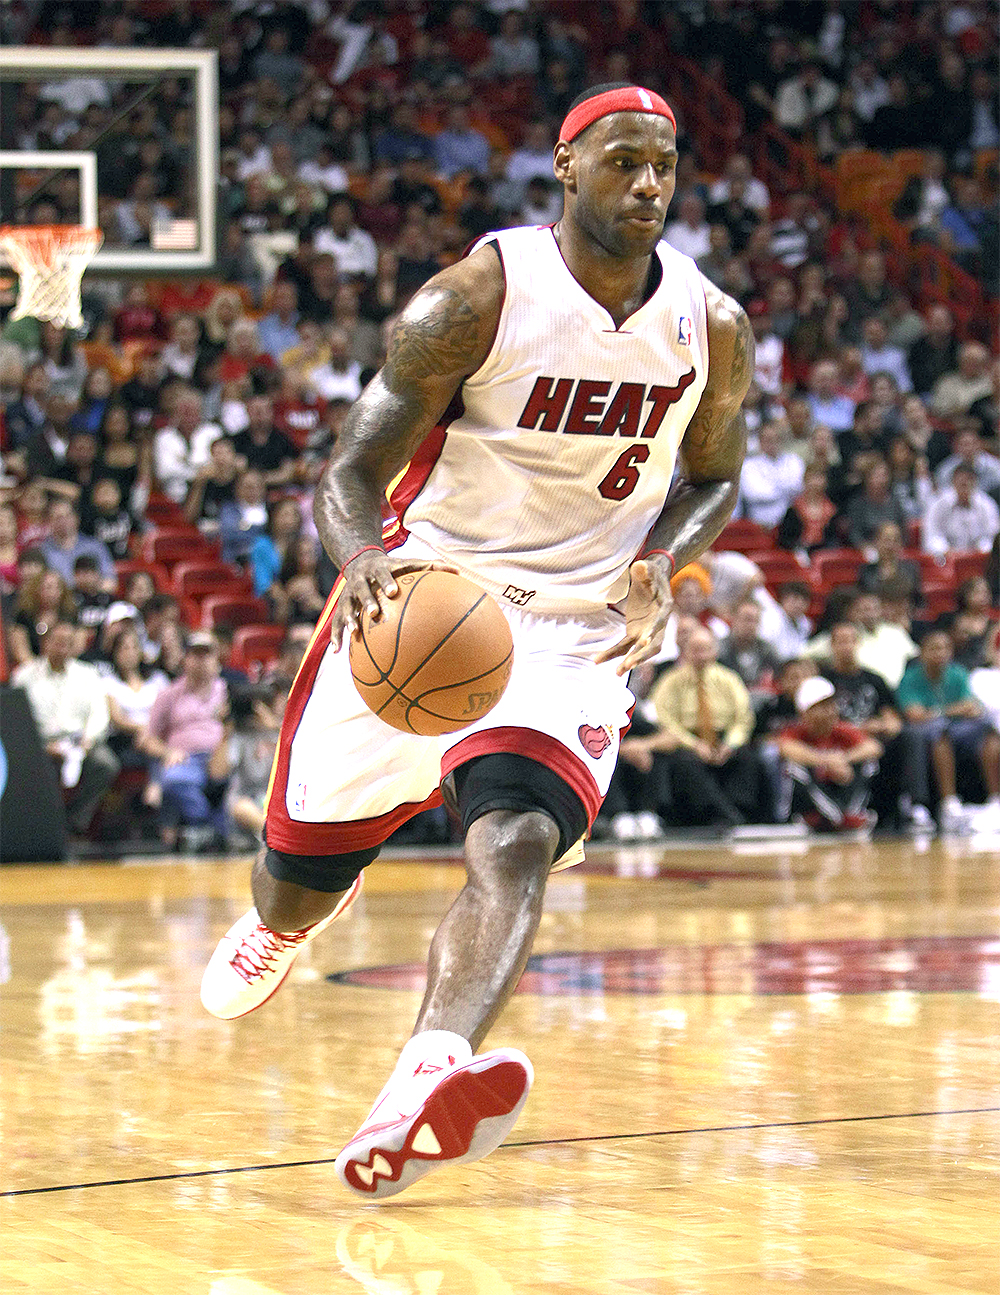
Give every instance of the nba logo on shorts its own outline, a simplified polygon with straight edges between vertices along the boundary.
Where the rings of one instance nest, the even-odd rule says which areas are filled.
[[[687,346],[691,344],[691,318],[683,315],[679,317],[678,339],[678,343]]]
[[[293,807],[296,813],[305,813],[306,783],[301,781],[297,787],[293,802]]]

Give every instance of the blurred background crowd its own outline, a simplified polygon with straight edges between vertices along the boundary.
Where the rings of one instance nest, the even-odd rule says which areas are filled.
[[[817,830],[1000,828],[1000,556],[997,6],[987,0],[648,0],[487,0],[483,3],[305,0],[15,0],[0,12],[6,44],[215,47],[220,54],[221,232],[217,273],[208,280],[85,279],[83,330],[7,319],[0,335],[0,586],[5,668],[26,691],[62,781],[73,831],[108,844],[245,845],[256,834],[284,697],[337,572],[316,542],[311,491],[352,402],[381,361],[391,321],[419,287],[489,229],[557,221],[562,201],[550,164],[559,124],[574,96],[593,83],[631,79],[663,92],[678,113],[680,161],[664,237],[749,311],[757,340],[757,373],[745,406],[751,437],[737,514],[709,555],[674,578],[677,608],[660,661],[633,680],[640,703],[598,831],[619,840],[651,839],[674,827],[736,828],[798,820]],[[109,132],[125,91],[96,77],[24,83],[16,103],[18,149],[96,148],[106,243],[143,248],[160,214],[191,215],[192,108],[183,85],[167,82]],[[34,200],[30,224],[76,220],[74,180],[63,177]],[[435,813],[405,827],[409,841],[444,842],[453,829]],[[0,285],[2,317],[16,300],[11,281]]]

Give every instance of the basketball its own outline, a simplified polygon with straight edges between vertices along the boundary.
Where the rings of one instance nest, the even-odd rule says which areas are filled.
[[[396,576],[399,594],[386,603],[381,619],[374,620],[365,612],[358,632],[351,637],[349,653],[351,671],[358,691],[368,707],[386,723],[402,731],[429,737],[465,728],[489,712],[501,698],[509,680],[513,661],[513,643],[508,623],[496,602],[472,581],[448,572],[425,570]]]

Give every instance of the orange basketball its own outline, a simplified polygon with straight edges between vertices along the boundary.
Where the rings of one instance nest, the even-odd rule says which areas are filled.
[[[402,731],[427,736],[457,731],[479,719],[496,705],[508,684],[513,661],[513,643],[508,623],[496,602],[478,586],[458,575],[426,569],[398,576],[399,595],[387,602],[381,619],[373,620],[364,613],[359,632],[350,637],[349,658],[355,684],[366,705],[385,722]]]

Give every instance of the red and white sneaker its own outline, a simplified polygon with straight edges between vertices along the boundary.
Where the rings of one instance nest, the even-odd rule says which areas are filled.
[[[469,1163],[485,1156],[500,1146],[521,1113],[534,1078],[530,1060],[517,1049],[495,1049],[457,1065],[421,1063],[411,1078],[392,1077],[361,1128],[336,1159],[335,1168],[345,1186],[368,1199],[381,1199],[397,1194],[430,1171],[444,1165]]]
[[[201,982],[201,1002],[208,1012],[221,1019],[236,1019],[249,1013],[272,997],[286,978],[300,950],[349,909],[359,894],[363,883],[363,874],[359,874],[352,886],[341,898],[333,912],[319,922],[295,932],[277,932],[264,925],[255,907],[239,919],[221,939],[206,968]]]

